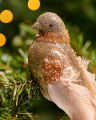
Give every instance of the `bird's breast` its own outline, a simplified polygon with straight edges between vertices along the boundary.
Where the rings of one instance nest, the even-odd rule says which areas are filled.
[[[61,44],[44,43],[45,42],[34,42],[30,47],[28,55],[29,59],[29,62],[31,66],[31,70],[36,73],[33,74],[36,74],[35,76],[37,76],[37,73],[40,73],[38,72],[42,71],[42,65],[45,59],[52,60],[59,60],[62,65],[64,65],[64,60],[66,65],[67,61],[67,57],[66,50],[66,46],[64,43],[63,45]]]

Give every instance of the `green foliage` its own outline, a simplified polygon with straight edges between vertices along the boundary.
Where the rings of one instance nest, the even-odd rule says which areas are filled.
[[[26,114],[28,114],[27,110],[28,109],[30,108],[27,108],[28,102],[36,99],[36,101],[41,99],[39,98],[43,96],[39,95],[41,94],[40,91],[38,84],[37,85],[36,81],[32,80],[32,77],[30,72],[29,69],[28,71],[29,67],[24,70],[26,71],[21,73],[23,74],[16,73],[12,73],[0,72],[0,101],[1,105],[0,112],[1,110],[0,115],[2,119],[13,119],[18,117],[21,112],[23,113],[27,112]],[[12,116],[13,118],[11,118]],[[17,114],[17,117],[16,116]]]

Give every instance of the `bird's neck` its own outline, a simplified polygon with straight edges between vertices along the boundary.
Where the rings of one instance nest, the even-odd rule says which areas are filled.
[[[37,43],[38,42],[42,42],[53,43],[70,43],[70,38],[67,30],[65,31],[63,32],[65,33],[58,33],[46,32],[42,32],[40,36],[36,38]]]

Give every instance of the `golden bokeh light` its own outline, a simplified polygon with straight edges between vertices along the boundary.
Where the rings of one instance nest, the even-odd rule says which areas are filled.
[[[6,42],[6,36],[5,38],[4,34],[0,33],[0,47],[4,46]]]
[[[28,3],[28,7],[29,9],[34,11],[38,9],[39,9],[40,5],[40,1],[38,0],[29,0]]]
[[[9,10],[3,10],[0,14],[0,21],[4,23],[10,23],[13,19],[13,15],[11,11]]]

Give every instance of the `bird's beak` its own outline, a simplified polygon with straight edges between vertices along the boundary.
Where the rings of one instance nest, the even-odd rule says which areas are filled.
[[[41,24],[39,22],[35,22],[32,26],[33,29],[41,30],[42,28]]]

